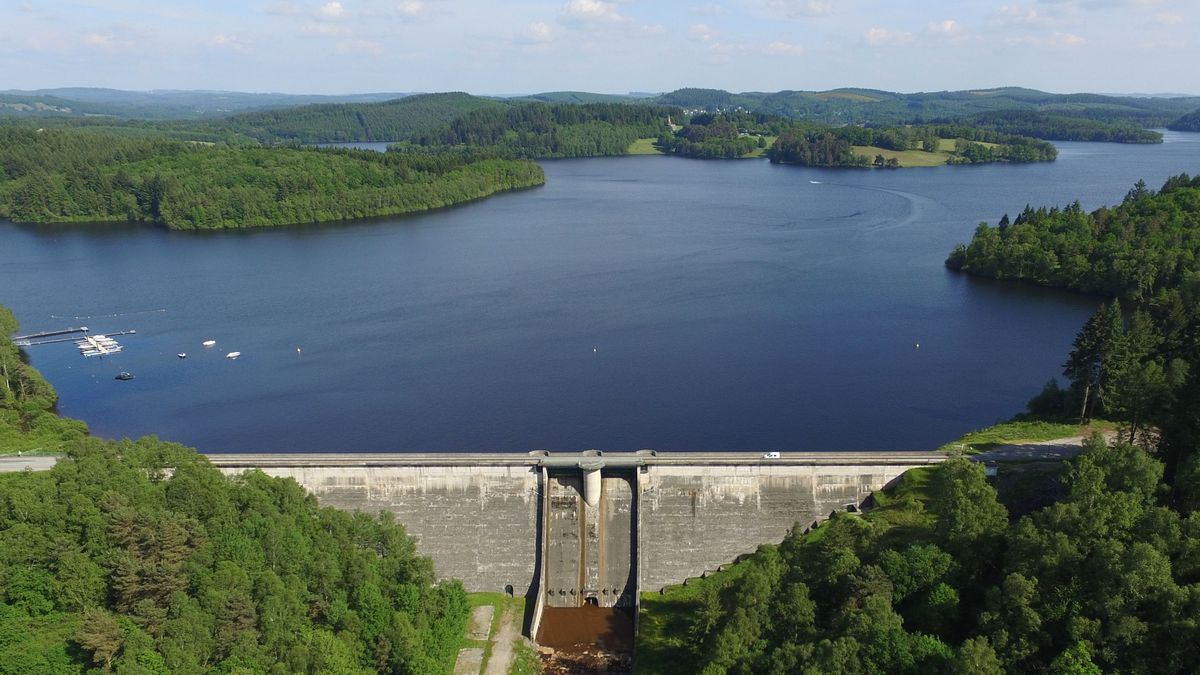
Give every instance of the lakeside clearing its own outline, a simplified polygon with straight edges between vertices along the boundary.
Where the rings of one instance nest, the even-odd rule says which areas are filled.
[[[913,168],[943,166],[947,164],[950,158],[957,150],[958,139],[938,139],[938,148],[936,152],[930,152],[919,149],[913,149],[901,151],[892,150],[876,146],[866,146],[856,145],[851,147],[854,154],[864,157],[869,161],[873,161],[877,155],[881,155],[885,160],[896,159],[900,164],[900,168]],[[988,148],[996,148],[999,144],[986,142],[974,142]]]
[[[655,146],[657,138],[639,138],[628,147],[626,154],[631,155],[661,155],[665,154]]]

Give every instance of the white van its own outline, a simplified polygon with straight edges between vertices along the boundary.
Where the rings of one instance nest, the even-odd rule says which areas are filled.
[[[777,451],[771,451],[763,454],[762,457],[764,459],[781,459],[781,453]]]

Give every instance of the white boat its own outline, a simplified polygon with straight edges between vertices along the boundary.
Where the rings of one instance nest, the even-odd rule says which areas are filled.
[[[187,354],[182,352],[177,354],[178,359],[185,359],[187,358]]]
[[[236,359],[241,356],[241,352],[234,351],[226,354],[226,359]]]
[[[216,345],[216,341],[214,340],[207,340],[203,342],[202,341],[202,346],[208,348]]]

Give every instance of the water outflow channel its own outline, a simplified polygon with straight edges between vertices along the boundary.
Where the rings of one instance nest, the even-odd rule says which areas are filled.
[[[628,663],[633,647],[637,601],[637,522],[638,466],[592,456],[561,467],[548,466],[545,499],[542,601],[544,605],[536,635],[538,644],[552,648],[569,660],[586,659],[599,653],[611,664]]]

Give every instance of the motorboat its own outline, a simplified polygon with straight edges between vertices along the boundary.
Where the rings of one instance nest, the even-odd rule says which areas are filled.
[[[216,341],[211,339],[203,342],[202,341],[202,346],[206,348],[208,348],[212,347],[216,345]]]
[[[225,358],[230,359],[236,359],[241,356],[241,352],[235,351],[226,354]]]
[[[187,354],[182,352],[177,354],[178,359],[185,359],[187,358]]]
[[[134,379],[134,375],[125,371],[123,371],[115,377],[115,379],[125,381]]]

